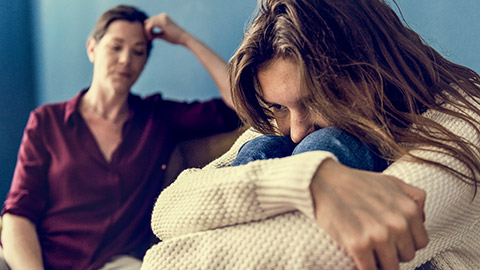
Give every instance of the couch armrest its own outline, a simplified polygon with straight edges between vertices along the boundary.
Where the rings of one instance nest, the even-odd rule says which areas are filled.
[[[174,150],[167,165],[167,168],[165,176],[165,184],[164,188],[171,184],[184,169],[191,168],[200,168],[206,165],[215,159],[219,157],[229,149],[240,135],[245,131],[245,128],[240,128],[230,132],[216,134],[200,138],[184,141],[177,145]]]

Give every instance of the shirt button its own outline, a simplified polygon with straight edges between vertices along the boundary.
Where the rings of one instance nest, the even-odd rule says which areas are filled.
[[[168,167],[167,166],[166,164],[162,164],[161,167],[162,170],[164,170]]]

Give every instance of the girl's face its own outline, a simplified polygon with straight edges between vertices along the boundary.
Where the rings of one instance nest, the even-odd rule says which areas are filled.
[[[94,65],[94,71],[92,85],[104,89],[108,89],[117,92],[126,92],[130,91],[131,86],[135,83],[142,71],[146,63],[147,57],[147,39],[144,33],[144,29],[142,24],[138,22],[131,22],[123,20],[118,20],[111,23],[102,39],[97,42],[92,38],[88,39],[87,47],[89,59]]]
[[[298,143],[304,139],[307,135],[313,132],[317,129],[329,126],[328,121],[322,117],[314,115],[304,104],[305,96],[300,90],[300,78],[298,66],[294,61],[287,59],[279,58],[273,60],[264,68],[258,72],[258,79],[263,93],[263,97],[268,107],[273,114],[281,133],[286,136],[289,136],[294,143]]]

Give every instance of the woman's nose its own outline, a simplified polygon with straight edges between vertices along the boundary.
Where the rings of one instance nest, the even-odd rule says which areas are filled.
[[[131,58],[131,57],[130,53],[126,50],[125,50],[121,52],[119,58],[119,62],[126,65],[127,64],[130,62]]]

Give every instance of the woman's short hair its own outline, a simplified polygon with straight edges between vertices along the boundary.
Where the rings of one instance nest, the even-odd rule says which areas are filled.
[[[115,7],[108,10],[100,16],[91,35],[95,40],[97,42],[101,40],[104,36],[107,30],[111,23],[118,20],[125,20],[131,22],[138,22],[143,25],[148,16],[146,13],[132,6],[124,5],[120,5]],[[149,55],[152,48],[152,41],[148,39],[147,44],[147,56]]]

